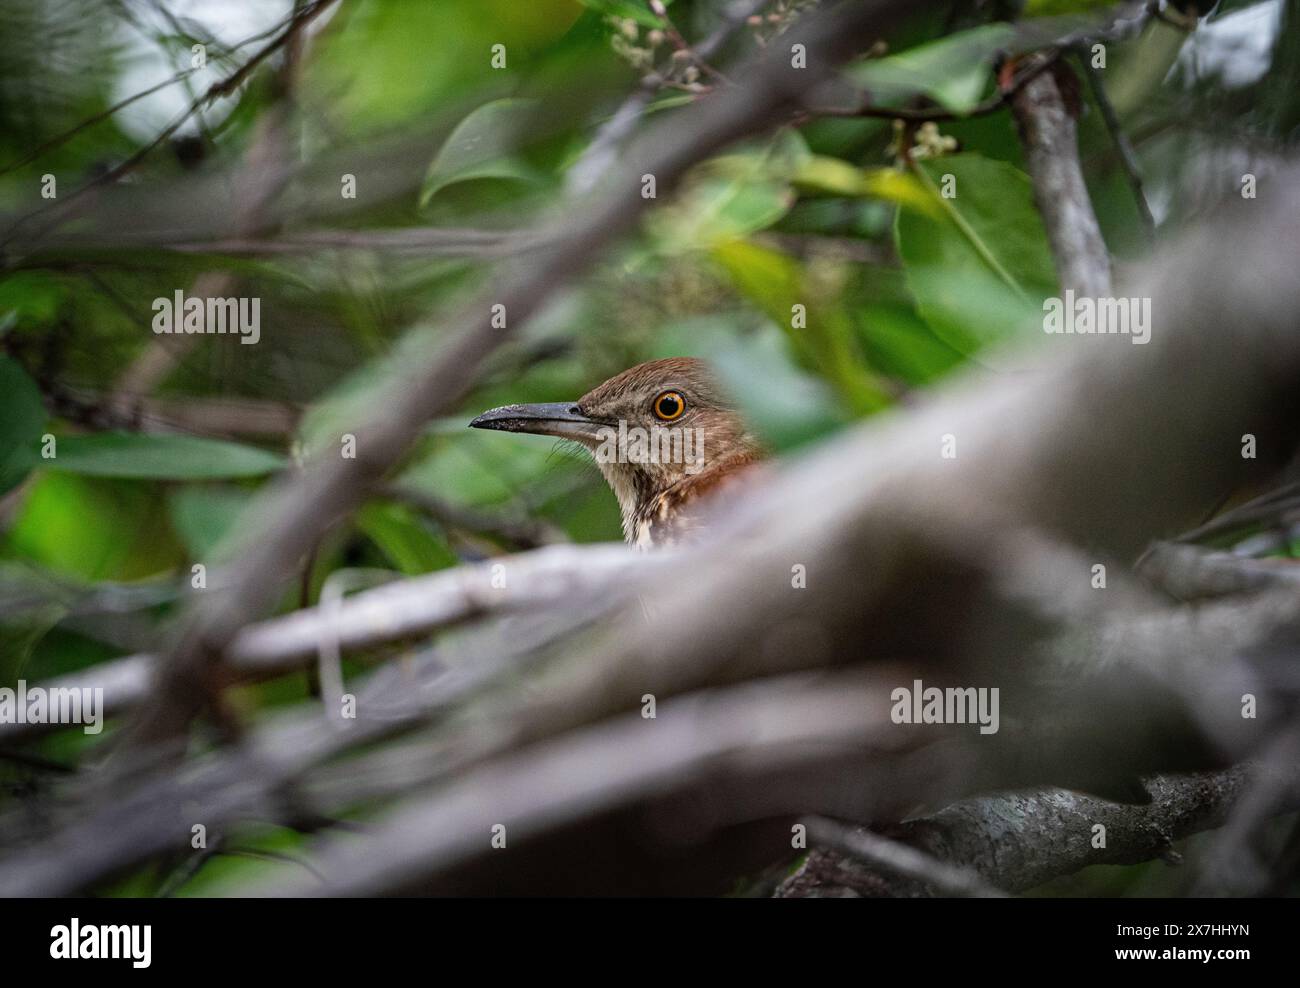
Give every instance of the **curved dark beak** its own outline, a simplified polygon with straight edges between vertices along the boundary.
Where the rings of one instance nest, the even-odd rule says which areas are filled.
[[[600,422],[583,415],[575,403],[562,402],[556,403],[517,404],[498,407],[484,412],[469,423],[469,427],[510,432],[544,435],[575,439],[600,440],[600,430],[609,427],[607,423]]]

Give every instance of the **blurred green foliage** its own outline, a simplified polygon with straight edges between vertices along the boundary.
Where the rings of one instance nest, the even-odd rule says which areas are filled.
[[[495,276],[491,260],[473,253],[365,246],[365,236],[429,228],[509,233],[555,222],[569,172],[641,77],[629,49],[674,63],[661,20],[640,0],[342,0],[289,67],[279,54],[169,137],[119,181],[99,185],[45,239],[33,233],[44,175],[56,176],[61,202],[126,159],[196,94],[239,66],[260,45],[231,46],[285,23],[291,3],[0,0],[0,209],[4,215],[0,294],[0,681],[56,675],[160,640],[196,562],[218,567],[249,533],[260,487],[355,431],[420,355],[458,329],[443,321],[468,294]],[[898,130],[882,119],[800,119],[702,163],[650,212],[643,228],[496,353],[457,416],[432,423],[391,482],[431,500],[422,504],[383,490],[321,543],[297,586],[267,609],[311,603],[328,573],[354,566],[417,574],[518,547],[500,527],[467,525],[463,516],[542,519],[575,542],[619,539],[617,507],[589,462],[540,438],[466,432],[471,414],[503,402],[571,399],[636,361],[681,353],[710,358],[758,432],[777,453],[791,453],[909,397],[1013,341],[1029,342],[1056,277],[1008,111],[939,123],[958,151],[901,164]],[[1111,48],[1105,82],[1140,151],[1149,195],[1172,230],[1196,211],[1179,189],[1207,150],[1178,141],[1192,105],[1204,120],[1220,113],[1258,141],[1291,142],[1297,103],[1295,30],[1256,79],[1233,87],[1178,62],[1186,36],[1158,24]],[[962,116],[992,94],[997,60],[1023,47],[1024,30],[990,21],[984,4],[957,3],[928,7],[843,74],[880,105],[937,107]],[[198,337],[143,396],[118,394],[129,371],[158,349],[149,305],[216,273],[231,279],[225,294],[262,298],[262,342],[248,348],[232,337]],[[1147,247],[1133,198],[1091,97],[1085,97],[1080,146],[1106,239],[1121,260]],[[263,252],[224,245],[242,209],[253,208],[252,240],[332,232],[360,244]],[[194,36],[211,43],[211,66],[60,141],[62,134],[189,65]],[[662,120],[724,82],[704,71],[658,91],[647,115]],[[676,0],[670,14],[685,37],[699,40],[717,27],[717,2]],[[77,603],[127,586],[159,591],[129,607],[130,627]],[[248,161],[287,163],[266,202],[251,207],[240,172]],[[715,62],[729,67],[785,25],[746,25]],[[291,425],[231,424],[223,410],[282,410]],[[1096,3],[1029,3],[1026,17],[1079,17]],[[303,693],[302,682],[249,689],[251,707]],[[149,403],[214,410],[209,418],[140,411]],[[85,741],[56,736],[40,749],[61,758]],[[1064,21],[1030,21],[1019,27],[1051,36]],[[252,843],[274,853],[293,842],[261,835]],[[1297,4],[1287,1],[1278,13],[1293,30]],[[1252,7],[1227,4],[1208,23]],[[492,66],[494,45],[505,45],[505,68]],[[47,433],[58,454],[41,456]],[[356,198],[339,193],[352,175]]]

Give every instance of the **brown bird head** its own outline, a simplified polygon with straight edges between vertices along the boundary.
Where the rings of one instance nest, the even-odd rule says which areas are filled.
[[[486,411],[471,422],[470,427],[553,436],[577,442],[590,451],[619,501],[626,541],[641,547],[674,542],[699,529],[698,499],[731,481],[742,470],[762,458],[763,451],[717,383],[709,366],[695,358],[670,358],[636,365],[599,385],[574,402],[508,405]]]

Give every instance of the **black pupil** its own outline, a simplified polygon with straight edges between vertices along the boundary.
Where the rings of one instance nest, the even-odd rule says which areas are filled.
[[[667,418],[671,418],[676,416],[680,409],[680,399],[675,395],[665,395],[659,399],[659,410],[661,415]]]

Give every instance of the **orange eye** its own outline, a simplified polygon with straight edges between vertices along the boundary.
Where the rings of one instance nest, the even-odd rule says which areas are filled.
[[[652,407],[656,417],[664,421],[671,421],[677,419],[684,413],[686,407],[685,398],[677,391],[668,391],[661,394],[656,398]]]

